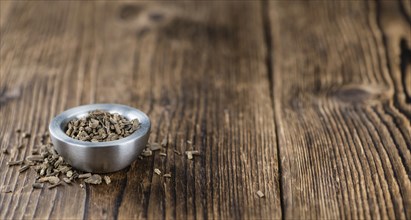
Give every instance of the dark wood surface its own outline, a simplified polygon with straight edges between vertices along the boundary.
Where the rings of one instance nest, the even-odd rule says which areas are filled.
[[[313,219],[318,218],[411,219],[411,4],[406,0],[383,1],[183,1],[177,2],[121,1],[6,1],[0,0],[0,146],[11,154],[0,154],[0,188],[13,191],[0,193],[0,219],[43,218],[129,219],[133,218],[166,219]],[[117,103],[129,105],[145,111],[152,120],[151,142],[160,142],[167,137],[166,157],[156,154],[135,162],[128,168],[110,175],[113,182],[109,185],[86,186],[82,189],[76,184],[49,189],[33,190],[31,186],[35,178],[33,171],[18,175],[18,167],[7,167],[7,161],[24,158],[39,141],[35,135],[43,133],[52,117],[68,108],[89,103]],[[190,160],[175,153],[195,149],[202,154]],[[14,132],[18,127],[33,134],[32,138],[23,140]],[[173,176],[169,179],[160,177],[152,171],[156,168]],[[259,190],[266,194],[262,199],[255,193]]]

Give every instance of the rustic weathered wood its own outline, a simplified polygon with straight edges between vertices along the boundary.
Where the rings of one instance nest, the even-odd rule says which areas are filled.
[[[10,193],[0,192],[0,219],[42,218],[121,218],[169,218],[173,219],[194,218],[254,218],[277,219],[322,218],[411,219],[411,211],[411,4],[406,0],[366,2],[360,1],[207,1],[162,3],[121,1],[68,1],[0,1],[0,149],[8,149],[9,154],[0,154],[0,191],[11,189]],[[167,137],[166,157],[157,155],[137,161],[124,170],[111,174],[112,185],[87,186],[83,189],[76,184],[52,189],[33,190],[34,173],[28,171],[18,176],[18,167],[7,167],[6,161],[22,159],[39,142],[38,137],[23,140],[13,131],[18,127],[35,134],[46,132],[49,119],[65,109],[84,103],[113,102],[134,106],[148,113],[153,122],[151,142],[160,142]],[[197,149],[202,153],[191,161],[185,157],[184,150]],[[156,168],[172,175],[169,179],[159,176],[152,171]],[[262,199],[256,193],[259,189],[266,195]],[[21,144],[25,145],[19,152],[15,147]]]
[[[409,1],[300,1],[274,1],[269,3],[268,13],[270,30],[267,34],[272,46],[272,72],[275,115],[280,159],[283,215],[286,219],[314,218],[336,219],[340,218],[367,219],[411,219],[411,188],[410,175],[411,170],[410,93],[411,85],[410,50],[411,38]]]
[[[262,6],[259,1],[237,2],[230,1],[167,3],[92,1],[1,1],[0,30],[0,147],[12,151],[20,139],[14,131],[18,127],[35,134],[46,132],[49,119],[65,109],[82,104],[98,102],[114,102],[137,107],[148,113],[152,120],[151,141],[161,142],[167,136],[166,157],[157,155],[134,162],[129,168],[110,175],[113,181],[111,185],[87,186],[83,189],[76,184],[52,189],[32,190],[31,185],[35,174],[28,172],[18,175],[18,167],[7,167],[6,161],[23,158],[38,141],[36,137],[24,142],[21,152],[0,155],[0,187],[11,187],[12,193],[0,193],[0,219],[38,218],[121,218],[172,218],[176,219],[193,218],[281,218],[280,194],[274,114],[267,71]],[[202,154],[189,161],[185,156],[174,153],[174,149],[182,152],[193,149],[199,150]],[[169,180],[153,173],[154,167],[172,175]],[[259,189],[266,195],[261,199],[255,194]]]

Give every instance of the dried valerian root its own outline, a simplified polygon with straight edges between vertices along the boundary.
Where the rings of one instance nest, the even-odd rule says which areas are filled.
[[[31,134],[29,133],[24,132],[22,135],[22,138],[30,138],[31,136]]]
[[[36,182],[40,183],[49,182],[51,184],[56,184],[61,181],[60,180],[58,177],[54,176],[45,176],[47,177],[43,177],[37,180],[39,181]]]
[[[40,189],[43,188],[43,184],[41,183],[34,183],[33,182],[32,187],[36,189]]]
[[[263,198],[265,196],[264,193],[259,190],[255,193],[261,198]]]
[[[78,177],[78,178],[83,179],[91,177],[93,175],[90,173],[86,173],[84,174],[80,174]]]
[[[152,144],[148,144],[150,150],[152,151],[156,151],[162,149],[162,146],[160,144],[156,143],[150,143]]]
[[[161,171],[159,169],[155,168],[154,171],[157,175],[161,175]]]
[[[7,162],[7,165],[10,166],[20,165],[23,164],[24,161],[23,160],[19,160],[17,161],[11,161]]]
[[[111,180],[109,176],[104,176],[104,180],[107,185],[111,183]]]
[[[200,152],[196,150],[194,151],[188,151],[184,152],[186,153],[188,159],[192,160],[194,155],[200,155]]]
[[[102,182],[102,177],[99,175],[95,174],[91,176],[84,180],[84,182],[91,184],[101,184]]]
[[[74,169],[67,163],[64,160],[55,150],[48,138],[48,134],[43,134],[41,141],[42,145],[36,146],[35,150],[32,151],[32,155],[27,156],[24,160],[10,161],[7,164],[11,166],[21,165],[18,172],[22,173],[26,171],[30,168],[35,171],[37,175],[36,180],[32,185],[33,189],[42,189],[44,184],[48,184],[47,188],[50,189],[61,185],[64,183],[69,184],[83,178],[85,183],[96,184],[102,184],[102,178],[100,175],[88,173],[83,173]],[[104,180],[106,184],[110,184],[111,180],[108,176],[104,176]]]
[[[48,187],[46,188],[51,189],[57,186],[61,185],[62,182],[60,181],[56,183],[48,186]]]
[[[146,148],[146,150],[145,148],[141,154],[142,156],[147,157],[152,156],[152,151],[148,148]]]
[[[101,142],[112,141],[120,139],[126,137],[130,135],[140,127],[140,122],[136,119],[130,120],[116,113],[111,113],[104,111],[100,110],[96,110],[89,113],[86,117],[78,119],[74,119],[69,122],[66,129],[65,133],[72,138],[83,141],[94,142]]]

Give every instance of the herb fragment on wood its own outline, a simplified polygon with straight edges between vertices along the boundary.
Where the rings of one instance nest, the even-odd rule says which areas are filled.
[[[43,188],[43,184],[39,183],[33,183],[32,186],[32,188],[37,189],[42,189]]]
[[[22,138],[30,138],[31,136],[31,134],[29,133],[24,132],[22,135]]]
[[[87,179],[83,182],[94,184],[100,184],[103,179],[101,176],[88,173],[83,174],[79,175],[77,170],[73,169],[69,164],[64,161],[64,158],[59,155],[55,150],[52,143],[49,140],[49,134],[44,134],[40,136],[43,137],[40,145],[36,146],[32,153],[37,153],[28,156],[23,160],[13,161],[9,161],[7,164],[10,166],[19,165],[23,165],[19,168],[19,172],[23,172],[27,170],[31,167],[37,174],[36,178],[36,182],[31,186],[34,188],[43,188],[44,182],[49,184],[48,188],[53,188],[64,183],[69,184],[74,182],[77,178],[83,179]],[[108,176],[103,178],[107,185],[112,182]],[[84,184],[80,184],[80,187],[84,188]],[[131,122],[128,126],[133,126]],[[13,148],[13,150],[17,150],[17,148]],[[152,153],[151,151],[148,152]]]
[[[151,143],[149,147],[151,151],[156,151],[162,149],[161,145],[157,143]]]
[[[43,177],[39,179],[38,180],[39,183],[50,182],[48,183],[55,184],[56,184],[61,181],[60,180],[58,177],[54,176],[49,176],[47,177]]]
[[[74,171],[70,170],[66,172],[66,176],[69,178],[71,178],[73,176],[73,172]]]
[[[163,176],[167,178],[171,178],[171,174],[164,174]]]
[[[145,148],[141,154],[143,156],[147,157],[152,156],[152,151],[150,149],[146,148],[146,150]]]
[[[155,168],[154,171],[157,175],[161,175],[161,171],[159,169]]]
[[[61,185],[61,181],[60,181],[56,183],[48,186],[48,187],[46,188],[51,189],[60,185]]]
[[[159,154],[160,156],[164,156],[164,157],[168,155],[166,153],[160,152]]]
[[[69,178],[65,177],[64,176],[63,180],[65,183],[70,184],[71,182],[71,180]]]
[[[86,174],[81,174],[77,177],[81,179],[92,177],[91,176],[93,175],[90,173],[84,173]]]
[[[7,162],[7,165],[10,166],[20,165],[23,164],[23,160],[20,160],[16,161],[11,161]]]
[[[102,183],[102,179],[100,175],[96,174],[93,175],[83,181],[90,184],[100,184]]]
[[[39,161],[39,162],[44,160],[44,157],[40,155],[31,155],[25,158],[27,159],[25,160],[30,161]]]
[[[175,149],[173,149],[173,152],[177,154],[177,155],[181,155],[181,152],[180,152]]]
[[[195,150],[190,152],[192,153],[190,154],[195,155],[200,155],[200,151]]]
[[[265,196],[263,192],[259,190],[255,193],[261,198],[263,198]]]
[[[194,157],[192,156],[196,155],[200,155],[200,152],[198,151],[188,151],[184,152],[186,153],[188,159],[192,160]]]
[[[22,166],[19,170],[20,174],[21,173],[27,170],[28,168],[29,170],[30,165],[28,164],[26,164]]]
[[[109,176],[104,176],[104,178],[103,176],[104,180],[107,185],[111,183],[111,180]]]

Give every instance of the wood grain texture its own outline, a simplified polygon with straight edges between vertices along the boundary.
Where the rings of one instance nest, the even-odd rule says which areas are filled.
[[[276,136],[267,67],[261,2],[183,2],[172,4],[167,3],[92,1],[1,1],[0,102],[0,125],[1,149],[12,151],[21,141],[14,131],[18,127],[35,134],[46,131],[49,120],[64,109],[87,103],[112,102],[134,106],[148,113],[152,121],[151,141],[161,142],[165,136],[168,140],[165,157],[157,155],[137,161],[124,170],[111,175],[112,185],[86,186],[85,190],[74,184],[53,189],[33,190],[31,186],[35,176],[31,171],[18,175],[18,167],[7,168],[6,161],[24,158],[37,142],[37,137],[24,142],[24,148],[9,155],[0,154],[0,187],[10,187],[13,192],[0,194],[0,219],[41,218],[84,218],[88,219],[117,218],[183,219],[230,218],[281,218],[281,214]],[[197,149],[202,153],[192,161],[173,152]],[[173,176],[169,180],[153,173],[154,167]],[[258,189],[265,193],[264,199],[256,195]]]
[[[362,1],[296,1],[290,2],[275,1],[269,2],[270,36],[272,40],[272,72],[275,115],[279,141],[284,218],[289,219],[307,218],[312,219],[320,218],[331,219],[345,218],[360,219],[411,219],[411,189],[410,174],[411,170],[410,108],[410,62],[409,51],[411,40],[409,13],[409,2],[391,1],[366,2]]]
[[[411,219],[411,3],[405,0],[351,1],[200,1],[159,2],[139,1],[64,1],[0,1],[0,149],[7,149],[11,154],[0,154],[0,190],[11,189],[10,193],[0,192],[0,219],[43,218],[108,219],[211,219],[339,219]],[[104,102],[125,104],[136,107],[148,113],[152,121],[151,142],[160,142],[167,137],[166,157],[158,155],[134,162],[130,167],[110,175],[112,185],[87,186],[83,189],[76,185],[38,190],[30,188],[35,176],[31,171],[18,175],[18,167],[7,167],[7,161],[22,159],[39,142],[38,137],[23,140],[14,131],[19,127],[34,134],[43,133],[52,117],[66,109],[83,104]],[[202,154],[191,161],[175,153],[198,149]],[[160,177],[153,172],[155,168],[172,175],[170,179]],[[266,195],[263,199],[256,196],[259,189]],[[15,149],[23,143],[23,149]]]

